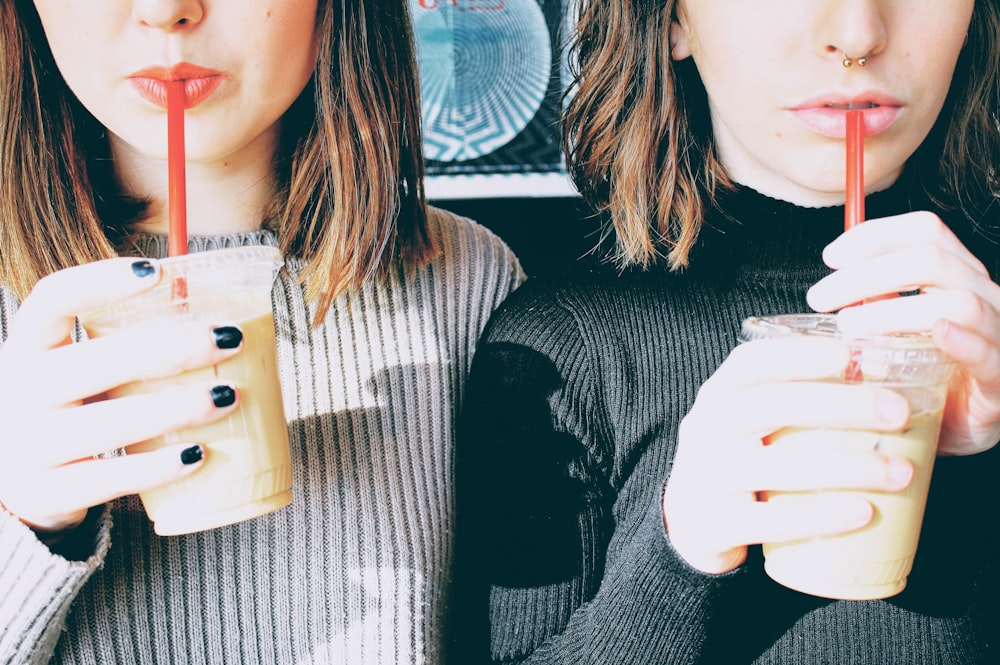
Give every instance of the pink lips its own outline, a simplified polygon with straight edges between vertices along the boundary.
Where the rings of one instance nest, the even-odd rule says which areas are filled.
[[[221,72],[188,63],[180,63],[172,67],[150,67],[131,74],[129,80],[135,88],[140,96],[159,107],[167,109],[167,90],[166,81],[180,80],[184,82],[185,98],[185,110],[194,107],[211,95],[223,82],[224,76]]]
[[[793,116],[809,129],[825,136],[842,139],[846,137],[846,122],[847,110],[863,110],[865,135],[867,137],[881,133],[895,123],[902,111],[902,105],[899,101],[880,94],[868,93],[849,97],[843,96],[828,96],[812,99],[790,109]]]

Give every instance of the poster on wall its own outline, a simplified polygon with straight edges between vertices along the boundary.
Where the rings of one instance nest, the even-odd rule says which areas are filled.
[[[421,83],[424,147],[428,175],[427,190],[430,199],[520,196],[570,196],[575,193],[567,177],[561,146],[560,114],[567,82],[562,43],[568,21],[563,0],[409,0],[417,46],[417,56]]]

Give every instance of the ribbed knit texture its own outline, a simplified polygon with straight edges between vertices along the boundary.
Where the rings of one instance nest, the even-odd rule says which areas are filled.
[[[454,420],[476,340],[492,310],[524,279],[519,265],[506,246],[488,230],[436,210],[430,223],[443,251],[428,267],[337,300],[321,327],[310,327],[315,311],[298,280],[302,262],[289,258],[273,292],[280,372],[294,467],[293,503],[280,511],[229,527],[186,536],[156,537],[136,497],[123,498],[98,515],[88,559],[76,562],[54,555],[10,514],[0,514],[0,663],[46,663],[55,646],[54,663],[97,664],[259,663],[263,665],[319,663],[380,664],[439,662],[452,555]],[[276,244],[270,232],[192,239],[191,252],[243,244]],[[138,254],[165,256],[165,237],[140,237]],[[0,322],[5,332],[15,307],[7,297],[0,298]]]
[[[868,663],[911,665],[1000,662],[998,610],[996,500],[991,489],[1000,471],[1000,453],[938,460],[920,549],[906,592],[886,601],[833,602],[790,591],[764,576],[759,546],[752,548],[747,564],[727,575],[707,576],[691,568],[673,552],[664,528],[659,500],[675,451],[678,426],[701,386],[735,346],[741,320],[749,315],[808,311],[805,290],[829,272],[821,260],[821,249],[843,231],[843,208],[803,209],[744,190],[726,195],[704,229],[687,270],[673,273],[663,268],[623,274],[599,266],[547,284],[529,282],[500,308],[489,326],[473,366],[457,451],[458,513],[454,664],[497,662],[609,665],[671,663],[741,664]],[[867,200],[870,218],[928,206],[900,185]],[[981,255],[996,279],[1000,250],[984,240]],[[986,224],[999,225],[996,205]]]

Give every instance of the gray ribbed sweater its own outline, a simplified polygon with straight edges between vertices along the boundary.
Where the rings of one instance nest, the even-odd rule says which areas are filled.
[[[302,262],[289,258],[273,293],[279,362],[294,465],[294,500],[289,508],[239,524],[189,536],[155,537],[137,497],[128,497],[90,514],[92,537],[79,561],[56,556],[10,514],[0,512],[0,663],[344,663],[438,663],[452,552],[453,508],[452,466],[453,424],[475,343],[491,311],[524,279],[518,263],[507,247],[486,229],[440,211],[433,211],[430,228],[441,240],[442,255],[412,276],[393,275],[388,282],[337,300],[321,326],[310,327],[314,311],[298,281]],[[193,238],[191,252],[241,244],[274,243],[273,235],[265,232],[218,238]],[[166,251],[165,238],[143,237],[140,253],[161,257]],[[16,305],[0,290],[0,330],[5,332]]]

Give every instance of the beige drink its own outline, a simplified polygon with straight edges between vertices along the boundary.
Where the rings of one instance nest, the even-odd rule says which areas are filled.
[[[158,535],[173,535],[215,528],[261,515],[287,505],[292,500],[289,444],[279,379],[270,295],[273,278],[281,262],[277,250],[270,247],[245,247],[175,257],[161,261],[163,276],[158,287],[124,303],[114,303],[82,320],[91,336],[100,336],[131,325],[156,325],[157,321],[173,317],[239,326],[243,332],[243,346],[237,354],[222,363],[164,378],[133,382],[109,392],[109,398],[152,392],[191,383],[201,386],[230,384],[238,389],[241,401],[232,413],[217,421],[130,446],[127,454],[135,454],[178,442],[199,443],[206,451],[204,466],[186,478],[139,494]],[[175,285],[182,278],[185,297],[179,300]]]
[[[240,404],[232,415],[206,425],[172,432],[168,436],[131,446],[128,453],[138,453],[176,442],[198,442],[206,449],[206,459],[202,468],[188,478],[139,494],[158,534],[169,535],[205,530],[248,519],[283,507],[291,501],[291,466],[287,431],[278,376],[272,313],[268,312],[250,319],[235,322],[244,332],[243,348],[237,355],[218,365],[191,371],[172,377],[130,384],[113,392],[110,397],[156,391],[186,383],[235,385],[240,391]]]
[[[807,447],[828,446],[846,446],[863,450],[876,450],[886,455],[907,457],[913,464],[915,473],[911,485],[899,492],[882,492],[849,490],[828,492],[860,495],[872,504],[875,514],[871,522],[860,530],[841,535],[764,545],[765,569],[768,575],[785,586],[818,596],[859,600],[882,598],[897,594],[905,587],[916,550],[935,458],[942,413],[940,409],[914,415],[902,432],[882,433],[851,430],[824,431],[789,428],[772,437],[770,445]],[[796,492],[767,492],[767,501],[779,501],[801,494]]]
[[[912,417],[900,432],[884,432],[838,429],[784,428],[768,438],[770,446],[795,446],[801,449],[847,448],[909,458],[915,470],[910,486],[899,492],[847,490],[824,490],[829,494],[852,494],[864,497],[874,508],[874,517],[865,527],[845,534],[780,543],[763,543],[767,575],[785,586],[818,596],[857,600],[883,598],[902,592],[914,561],[936,453],[947,387],[954,364],[935,346],[927,333],[911,333],[844,340],[852,350],[851,364],[840,381],[873,383],[893,390],[907,399]],[[842,338],[833,315],[797,314],[768,317],[754,317],[744,321],[740,337],[744,341],[805,335]],[[771,492],[764,493],[768,502],[793,501],[810,492]]]

